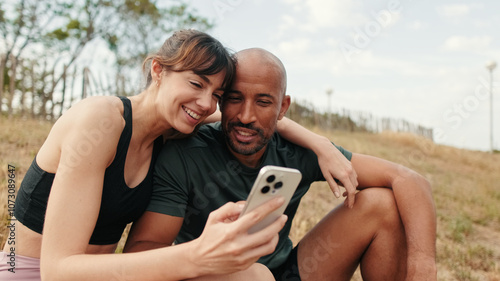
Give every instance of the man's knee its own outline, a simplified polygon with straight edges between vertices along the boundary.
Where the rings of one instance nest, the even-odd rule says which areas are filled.
[[[248,269],[247,269],[246,273],[250,276],[252,276],[252,280],[274,280],[274,277],[269,269],[264,265],[259,263],[255,263]]]
[[[357,207],[363,210],[367,213],[374,216],[378,219],[380,219],[388,223],[400,223],[400,217],[395,199],[392,190],[385,188],[368,188],[359,192],[356,196],[356,201]]]
[[[231,281],[235,280],[240,281],[252,281],[256,280],[269,281],[275,281],[274,277],[269,269],[264,265],[259,263],[255,263],[245,270],[226,275],[219,275],[207,276],[191,279],[188,281]]]

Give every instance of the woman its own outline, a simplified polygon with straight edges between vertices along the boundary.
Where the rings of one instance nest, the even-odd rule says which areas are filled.
[[[147,88],[141,94],[129,98],[107,97],[94,97],[84,100],[73,107],[56,122],[28,171],[18,193],[15,213],[17,224],[14,273],[7,271],[10,267],[0,269],[0,279],[15,280],[39,280],[38,264],[40,255],[43,280],[109,280],[125,278],[129,280],[175,280],[195,277],[213,272],[202,272],[198,263],[203,257],[190,256],[189,246],[180,245],[150,252],[127,255],[112,255],[126,225],[139,217],[148,204],[151,188],[153,163],[164,139],[178,133],[189,134],[208,116],[216,111],[216,105],[234,72],[234,63],[229,53],[217,40],[204,33],[192,30],[181,30],[166,41],[158,53],[146,59],[151,65],[147,81]],[[262,247],[264,255],[275,241],[273,233],[277,233],[281,227],[281,222],[277,222],[266,234],[272,238],[261,245],[246,245],[242,247]],[[241,265],[235,266],[233,261],[210,260],[222,266],[215,273],[224,273],[243,269]],[[221,220],[232,216],[240,209],[237,204],[229,204],[215,214]],[[5,267],[10,246],[6,244],[1,266]],[[251,264],[259,257],[250,257],[247,264]],[[219,230],[210,224],[206,230]],[[270,210],[276,206],[269,205]]]

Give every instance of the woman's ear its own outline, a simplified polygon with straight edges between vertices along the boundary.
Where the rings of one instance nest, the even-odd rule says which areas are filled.
[[[151,63],[151,76],[154,83],[160,80],[163,69],[162,65],[157,61],[154,58]]]

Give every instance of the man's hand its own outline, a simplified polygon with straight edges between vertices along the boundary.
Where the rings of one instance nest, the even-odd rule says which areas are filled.
[[[246,269],[257,261],[262,256],[270,254],[274,251],[279,239],[278,233],[283,227],[287,219],[286,215],[283,215],[269,226],[262,230],[248,235],[248,230],[267,215],[281,206],[284,202],[283,197],[273,199],[238,219],[244,205],[240,203],[228,203],[210,214],[203,232],[201,236],[193,241],[191,260],[195,264],[207,275],[216,274],[227,274]]]

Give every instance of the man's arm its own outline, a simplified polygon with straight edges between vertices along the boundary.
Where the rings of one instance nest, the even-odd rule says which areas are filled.
[[[358,176],[359,189],[370,187],[387,187],[392,189],[405,230],[408,249],[408,280],[424,280],[423,278],[419,279],[418,276],[429,276],[429,274],[436,275],[436,266],[435,262],[436,254],[436,215],[435,208],[432,196],[430,183],[422,176],[410,169],[386,160],[370,156],[359,154],[353,154],[351,162]]]
[[[183,217],[177,217],[154,212],[146,211],[138,221],[134,222],[130,231],[126,244],[124,248],[124,252],[136,252],[159,248],[172,245],[182,225],[183,221]]]

